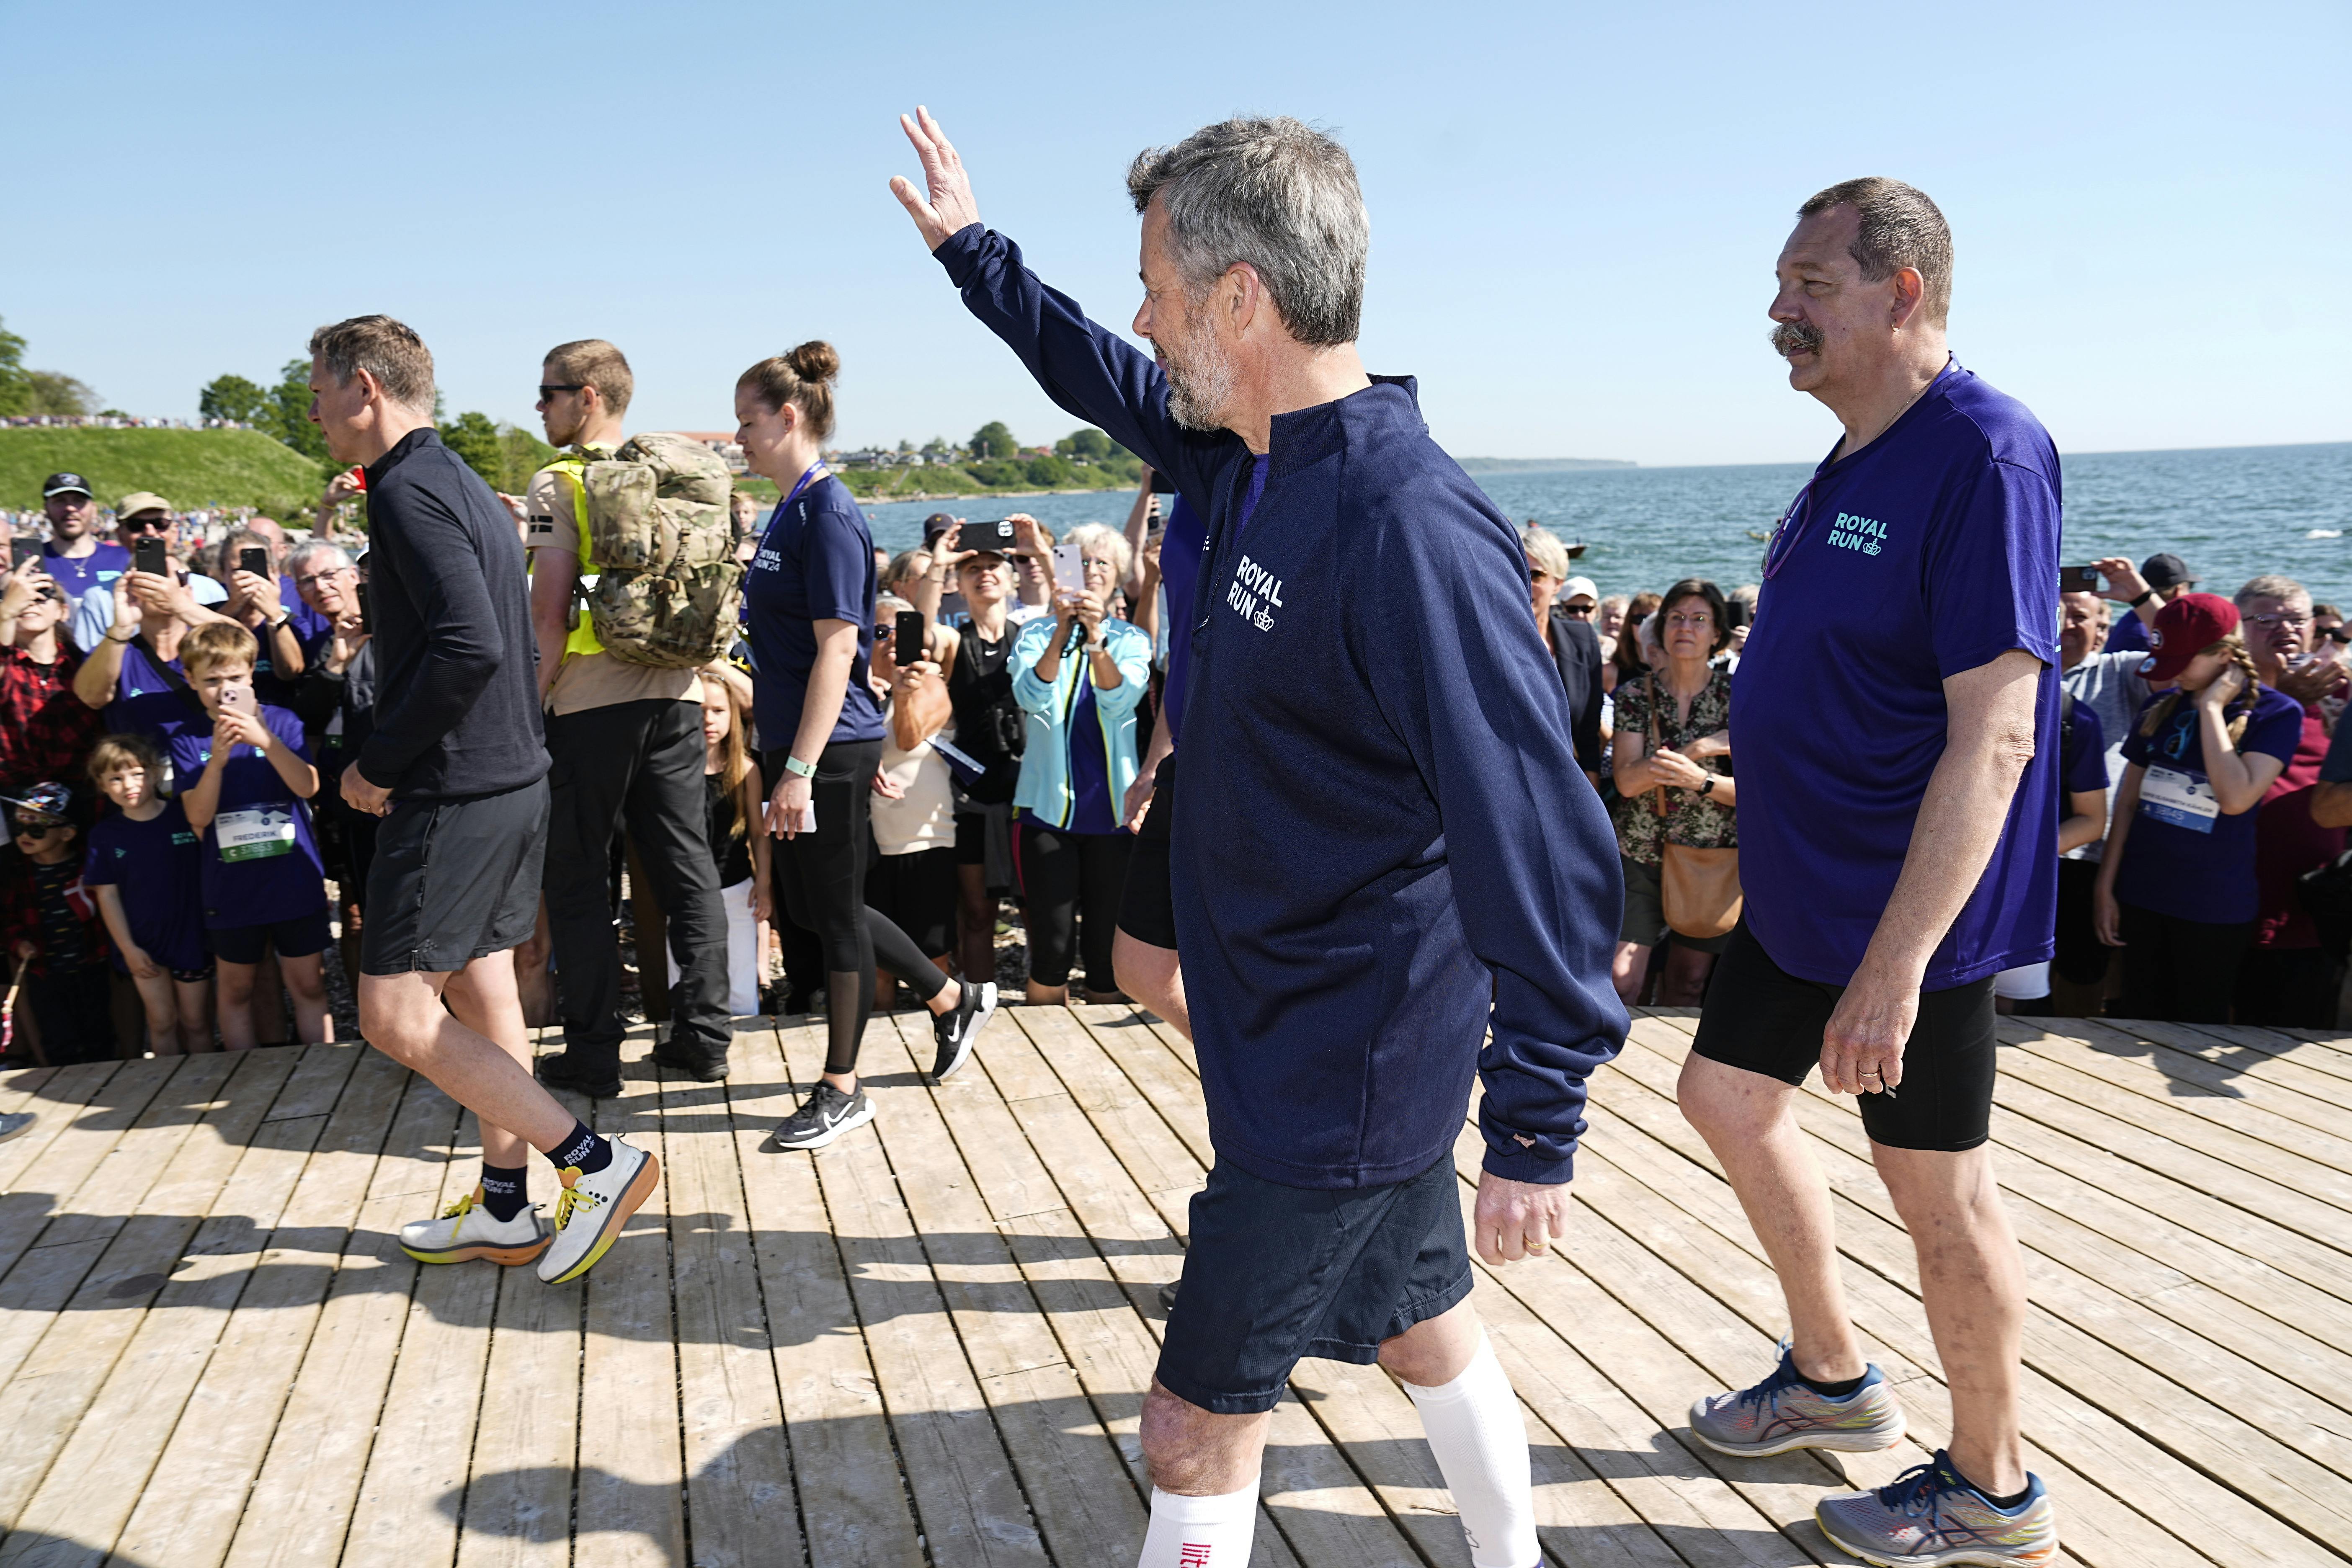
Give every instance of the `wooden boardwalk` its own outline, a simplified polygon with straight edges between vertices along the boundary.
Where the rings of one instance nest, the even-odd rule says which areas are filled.
[[[867,1044],[877,1122],[814,1157],[765,1147],[823,1049],[805,1021],[743,1020],[729,1084],[699,1086],[637,1062],[594,1119],[659,1152],[667,1183],[588,1280],[558,1289],[488,1264],[420,1269],[389,1238],[472,1182],[473,1128],[439,1093],[365,1048],[325,1046],[14,1073],[0,1080],[0,1109],[38,1110],[40,1125],[0,1153],[0,1563],[421,1568],[430,1565],[1128,1565],[1146,1520],[1135,1425],[1161,1326],[1155,1289],[1179,1272],[1188,1199],[1210,1157],[1191,1056],[1181,1041],[1122,1009],[1011,1009],[957,1080],[930,1089],[885,1018]],[[2332,1563],[2352,1554],[2352,1042],[2260,1030],[2011,1021],[1995,1121],[2002,1177],[2028,1251],[2027,1439],[2062,1509],[2070,1561],[2109,1568]],[[1670,1100],[1691,1020],[1653,1013],[1597,1083],[1570,1240],[1553,1256],[1480,1276],[1477,1300],[1525,1404],[1550,1562],[1701,1568],[1844,1562],[1810,1523],[1824,1489],[1884,1481],[1936,1445],[1948,1410],[1916,1298],[1911,1251],[1874,1179],[1851,1104],[1813,1095],[1802,1110],[1835,1189],[1853,1299],[1874,1355],[1903,1390],[1915,1439],[1866,1459],[1725,1460],[1697,1448],[1683,1427],[1694,1396],[1762,1375],[1781,1325],[1777,1293],[1734,1200]],[[1255,1563],[1272,1568],[1467,1563],[1408,1399],[1377,1370],[1307,1362],[1275,1418]],[[1480,1146],[1468,1130],[1455,1152],[1468,1203]]]

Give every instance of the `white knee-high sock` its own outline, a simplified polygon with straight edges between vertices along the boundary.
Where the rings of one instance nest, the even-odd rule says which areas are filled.
[[[1402,1384],[1419,1411],[1432,1451],[1454,1499],[1476,1568],[1535,1568],[1541,1557],[1533,1516],[1528,1448],[1519,1404],[1483,1331],[1480,1346],[1467,1368],[1453,1381],[1435,1388]]]
[[[1248,1486],[1233,1493],[1207,1496],[1186,1496],[1153,1489],[1149,1527],[1137,1568],[1245,1568],[1252,1551],[1259,1483],[1255,1476]]]

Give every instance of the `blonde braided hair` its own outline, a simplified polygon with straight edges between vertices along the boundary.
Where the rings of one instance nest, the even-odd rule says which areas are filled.
[[[2198,657],[2219,650],[2229,653],[2231,664],[2245,677],[2246,686],[2225,711],[2229,719],[2227,733],[2233,750],[2242,749],[2242,737],[2262,687],[2257,668],[2241,631],[2235,631],[2200,650]],[[2183,694],[2177,688],[2151,706],[2138,727],[2142,736],[2153,736],[2176,710]]]

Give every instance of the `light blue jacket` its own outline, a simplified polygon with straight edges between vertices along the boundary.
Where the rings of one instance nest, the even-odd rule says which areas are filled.
[[[1058,627],[1052,616],[1039,616],[1023,626],[1009,658],[1014,699],[1026,716],[1025,744],[1013,805],[1045,823],[1066,828],[1076,807],[1070,757],[1075,734],[1071,721],[1080,697],[1079,679],[1092,681],[1090,658],[1084,649],[1063,659],[1053,685],[1039,680],[1034,669]],[[1106,768],[1115,816],[1138,771],[1135,711],[1149,688],[1151,640],[1129,622],[1106,618],[1098,628],[1122,678],[1113,689],[1094,689],[1095,704],[1106,750]]]

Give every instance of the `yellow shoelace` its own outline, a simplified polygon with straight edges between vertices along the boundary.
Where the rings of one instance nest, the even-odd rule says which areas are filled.
[[[444,1212],[441,1217],[445,1219],[460,1219],[476,1206],[475,1196],[471,1194],[467,1194],[456,1201]]]
[[[561,1173],[564,1180],[563,1189],[559,1197],[553,1219],[553,1229],[559,1232],[564,1228],[575,1208],[583,1205],[593,1205],[605,1201],[600,1194],[583,1191],[575,1184],[583,1174],[577,1167],[570,1167]]]

